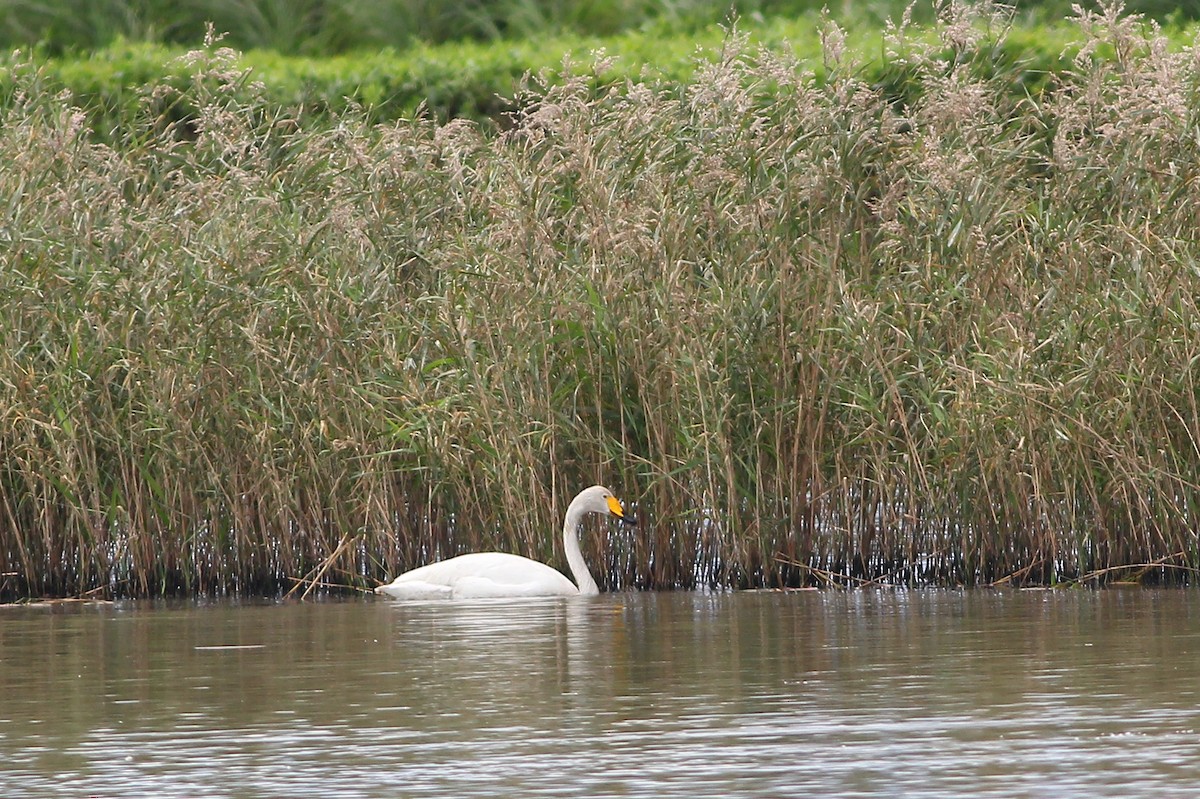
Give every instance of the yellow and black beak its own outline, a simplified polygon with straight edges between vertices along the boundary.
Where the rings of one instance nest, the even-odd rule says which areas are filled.
[[[636,525],[636,519],[632,517],[626,517],[624,510],[621,504],[615,497],[610,495],[606,499],[607,504],[610,512],[621,520],[624,524],[632,525]]]

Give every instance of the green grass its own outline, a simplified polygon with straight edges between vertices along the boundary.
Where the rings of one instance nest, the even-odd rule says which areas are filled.
[[[839,53],[832,28],[818,78],[806,63],[736,38],[682,81],[604,82],[605,64],[591,64],[517,99],[522,112],[509,130],[424,118],[376,126],[353,108],[307,119],[258,99],[230,54],[215,52],[192,63],[187,124],[163,122],[175,89],[140,88],[137,121],[100,142],[33,65],[15,70],[0,121],[0,239],[0,570],[4,594],[270,591],[328,561],[325,578],[360,584],[456,552],[496,547],[558,563],[560,514],[577,487],[603,481],[637,509],[637,531],[590,530],[584,545],[602,586],[790,585],[873,580],[906,585],[978,585],[1008,578],[1054,584],[1117,566],[1159,562],[1147,577],[1186,578],[1197,559],[1200,443],[1195,367],[1200,358],[1196,60],[1114,15],[1075,32],[1076,65],[1031,94],[1026,72],[997,58],[1005,25],[953,18],[916,33],[886,63],[887,83],[868,81],[856,50]]]

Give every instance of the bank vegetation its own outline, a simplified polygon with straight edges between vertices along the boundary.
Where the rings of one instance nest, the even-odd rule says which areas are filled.
[[[892,27],[885,44],[888,80],[875,80],[835,23],[826,22],[818,65],[747,44],[736,33],[686,81],[596,81],[609,68],[602,58],[544,85],[531,78],[508,130],[422,116],[377,126],[354,108],[313,120],[253,97],[254,79],[219,45],[188,56],[195,113],[182,121],[163,116],[179,89],[147,85],[134,123],[110,136],[93,135],[86,111],[44,85],[36,64],[16,65],[0,126],[0,572],[5,595],[272,592],[305,575],[360,586],[435,558],[490,547],[561,563],[560,516],[577,487],[603,481],[636,509],[637,528],[589,528],[584,547],[603,587],[1054,584],[1086,577],[1186,580],[1198,564],[1200,291],[1200,52],[1170,46],[1154,26],[1114,10],[1077,17],[1074,56],[1035,92],[1020,64],[997,70],[1008,21],[1003,12],[954,5],[930,28]]]

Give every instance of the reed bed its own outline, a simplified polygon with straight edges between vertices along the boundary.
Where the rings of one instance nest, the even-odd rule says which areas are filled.
[[[351,112],[317,123],[244,99],[248,78],[219,47],[192,54],[199,113],[186,123],[164,123],[172,89],[146,86],[144,119],[109,145],[88,134],[84,112],[40,90],[36,66],[24,67],[0,117],[0,239],[0,590],[9,595],[277,591],[304,575],[357,586],[460,551],[497,547],[561,564],[560,517],[576,488],[602,481],[635,506],[640,526],[629,532],[593,526],[584,544],[602,587],[1049,583],[1094,576],[1187,580],[1197,559],[1200,218],[1200,57],[1168,48],[1155,27],[1112,10],[1080,16],[1075,65],[1032,95],[1020,67],[994,67],[1007,18],[990,8],[949,5],[931,31],[891,30],[888,84],[868,84],[835,23],[826,23],[823,79],[781,54],[749,49],[737,35],[686,84],[604,84],[602,56],[547,87],[531,81],[511,130],[493,135],[464,120],[371,126]]]

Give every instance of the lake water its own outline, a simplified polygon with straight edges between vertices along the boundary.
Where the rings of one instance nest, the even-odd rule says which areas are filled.
[[[317,794],[342,797],[497,796],[610,797],[909,797],[1180,796],[1200,793],[1200,595],[1190,591],[1072,591],[696,593],[619,594],[590,599],[408,604],[372,599],[294,604],[121,604],[0,609],[0,797],[258,797]]]

